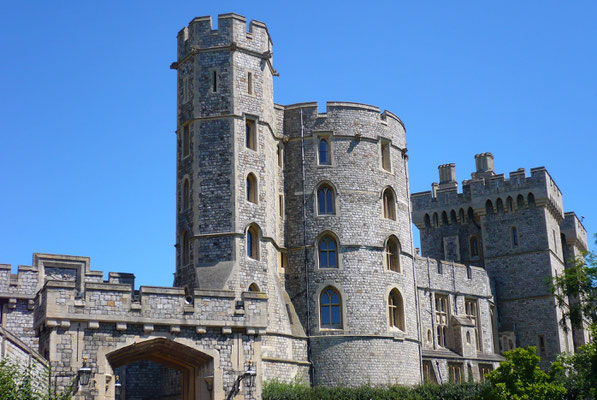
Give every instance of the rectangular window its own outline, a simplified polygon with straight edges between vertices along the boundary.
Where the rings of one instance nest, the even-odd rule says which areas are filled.
[[[479,369],[480,381],[484,383],[486,380],[486,375],[490,373],[489,372],[493,371],[493,366],[490,364],[479,364]]]
[[[283,195],[279,195],[279,216],[282,217],[284,216],[284,197]]]
[[[381,142],[381,164],[383,169],[389,172],[391,171],[390,147],[390,142]]]
[[[446,295],[441,295],[435,294],[435,319],[436,325],[438,346],[443,347],[447,347],[448,323],[448,299]]]
[[[212,70],[211,84],[212,82],[211,88],[212,92],[216,93],[218,90],[218,83],[219,85],[218,79],[218,75],[217,70]]]
[[[543,334],[539,334],[541,335],[538,335],[538,349],[541,355],[544,355],[546,352],[546,348],[545,337]]]
[[[449,368],[449,379],[451,383],[461,383],[462,381],[462,366],[459,364],[454,363],[450,363],[448,364]]]
[[[432,361],[426,360],[423,361],[424,382],[427,383],[436,383],[435,375],[433,369],[431,362]]]
[[[252,95],[253,93],[253,76],[251,72],[248,72],[247,77],[247,91],[249,95]]]
[[[190,99],[190,77],[187,76],[183,78],[182,86],[182,103],[187,103]]]
[[[277,157],[278,167],[283,168],[284,160],[284,149],[282,144],[279,144],[277,147]]]
[[[189,125],[185,125],[183,129],[183,145],[182,143],[183,151],[183,157],[185,157],[189,155],[190,151],[190,129]]]
[[[255,150],[257,149],[256,130],[256,124],[254,120],[247,119],[245,129],[246,127],[246,147]]]
[[[474,323],[474,332],[476,347],[476,351],[481,351],[481,347],[479,329],[478,305],[478,301],[475,299],[465,299],[465,313],[468,318]]]

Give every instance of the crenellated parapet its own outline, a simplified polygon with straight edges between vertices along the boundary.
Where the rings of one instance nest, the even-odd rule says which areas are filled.
[[[214,30],[212,16],[195,17],[189,24],[178,33],[178,61],[172,64],[172,68],[176,69],[190,57],[205,51],[213,51],[225,48],[235,50],[256,53],[271,64],[272,51],[272,41],[265,23],[254,20],[250,22],[247,30],[247,21],[245,17],[234,13],[218,14],[218,27]]]
[[[301,138],[301,113],[304,133],[309,135],[313,132],[334,132],[334,135],[352,137],[362,140],[378,140],[380,136],[390,140],[392,145],[402,149],[406,148],[404,123],[393,113],[386,110],[382,112],[379,107],[360,103],[334,101],[326,103],[326,113],[319,113],[317,102],[309,102],[283,106],[284,114],[284,133],[291,139]]]
[[[587,233],[585,228],[581,221],[574,212],[566,212],[564,220],[560,227],[561,232],[564,236],[566,244],[574,246],[580,251],[584,252],[588,251],[588,244]]]
[[[419,229],[456,223],[465,223],[471,209],[473,214],[478,218],[486,215],[489,209],[492,213],[503,212],[513,212],[532,207],[546,207],[560,223],[564,220],[562,194],[555,182],[544,167],[531,168],[531,176],[526,176],[525,170],[521,168],[510,173],[507,179],[504,174],[494,174],[493,169],[493,157],[491,157],[491,170],[473,173],[473,179],[462,181],[462,190],[460,194],[456,185],[442,188],[442,182],[432,184],[432,191],[413,193],[411,199],[413,210],[413,221]],[[440,166],[440,181],[446,177],[442,175],[442,168],[452,167],[452,164]],[[442,216],[443,212],[448,215],[448,224]],[[437,225],[434,221],[434,215],[437,215]],[[453,180],[455,180],[455,172],[452,172]]]
[[[217,290],[194,290],[191,294],[180,288],[142,286],[138,291],[134,291],[129,284],[84,282],[79,291],[75,282],[49,280],[36,296],[34,325],[36,329],[59,327],[68,328],[72,322],[86,322],[89,329],[98,329],[101,323],[116,324],[117,330],[126,330],[128,325],[142,325],[145,331],[151,331],[157,326],[170,326],[170,333],[176,333],[183,327],[196,327],[197,334],[203,332],[208,328],[221,328],[224,333],[240,329],[249,334],[264,333],[267,325],[267,296],[260,292],[245,292],[237,299],[233,291]]]

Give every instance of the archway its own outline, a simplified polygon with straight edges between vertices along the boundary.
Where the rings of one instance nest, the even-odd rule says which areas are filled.
[[[165,338],[157,338],[130,345],[108,353],[106,357],[115,374],[121,376],[121,389],[120,400],[134,399],[153,400],[179,399],[184,400],[205,400],[210,399],[213,388],[213,375],[214,369],[212,357],[196,349]]]

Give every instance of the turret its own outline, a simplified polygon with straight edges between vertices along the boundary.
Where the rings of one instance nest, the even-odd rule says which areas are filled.
[[[494,156],[489,151],[485,153],[477,154],[475,156],[476,172],[472,173],[472,178],[484,178],[489,177],[495,175],[494,168]]]

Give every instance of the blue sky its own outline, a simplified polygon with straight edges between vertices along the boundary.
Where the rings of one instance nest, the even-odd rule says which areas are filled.
[[[471,177],[475,153],[493,151],[497,173],[545,165],[564,194],[564,208],[585,217],[584,223],[591,237],[597,230],[595,173],[591,168],[595,154],[597,115],[597,2],[516,1],[488,2],[471,1],[313,2],[181,2],[125,1],[83,2],[0,0],[0,167],[2,174],[0,205],[0,262],[30,265],[33,251],[91,256],[93,270],[133,272],[142,285],[171,285],[174,268],[175,218],[175,72],[168,68],[176,55],[176,33],[195,16],[234,12],[266,22],[274,41],[274,63],[281,76],[275,79],[275,102],[282,104],[310,101],[351,101],[373,104],[396,113],[406,122],[412,192],[427,190],[437,178],[437,165],[455,161],[458,181]]]

